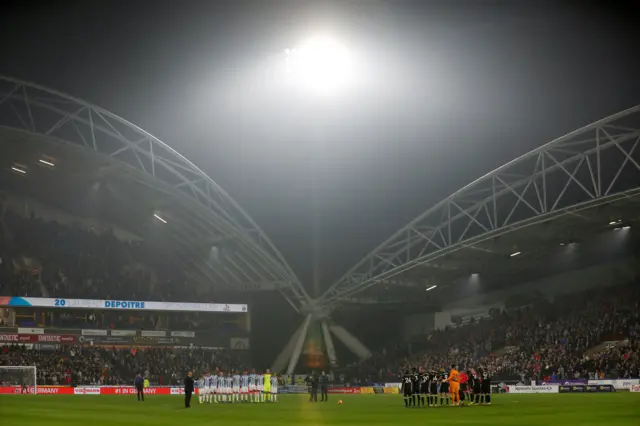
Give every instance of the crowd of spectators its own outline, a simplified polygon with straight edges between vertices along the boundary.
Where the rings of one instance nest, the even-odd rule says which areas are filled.
[[[38,350],[28,349],[23,346],[15,345],[0,348],[0,365],[21,366],[36,366],[38,385],[131,385],[137,373],[142,374],[154,385],[179,385],[189,370],[200,374],[218,368],[225,370],[245,368],[245,364],[238,352],[228,350],[180,349],[157,348],[153,349],[129,349],[101,348],[89,346],[62,346],[56,350]],[[0,369],[0,381],[8,381],[17,379],[25,380],[23,376],[8,374]],[[27,376],[27,384],[32,384]]]
[[[198,302],[214,300],[212,293],[187,285],[180,266],[169,256],[164,255],[141,241],[118,238],[109,230],[83,229],[33,217],[23,217],[8,209],[3,209],[0,213],[0,296],[45,297],[85,299],[170,301],[177,302]],[[212,317],[189,313],[141,314],[124,316],[96,312],[82,320],[82,327],[155,328],[194,330],[202,326],[211,327]],[[79,316],[60,311],[46,317],[58,326],[68,326],[79,321]]]
[[[635,282],[629,285],[594,289],[582,293],[563,296],[552,302],[539,301],[532,305],[508,311],[494,312],[490,316],[456,327],[450,327],[419,336],[410,342],[396,346],[391,350],[381,350],[372,357],[345,370],[345,374],[350,380],[369,382],[397,380],[404,370],[418,366],[436,369],[445,368],[454,362],[464,368],[476,368],[483,366],[491,370],[497,379],[510,380],[542,380],[554,377],[560,379],[583,378],[615,378],[640,377],[640,343],[637,338],[640,327],[640,285]]]

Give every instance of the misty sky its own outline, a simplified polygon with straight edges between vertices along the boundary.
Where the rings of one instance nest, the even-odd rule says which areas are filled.
[[[310,283],[315,257],[324,287],[402,225],[456,189],[532,148],[605,116],[640,103],[640,9],[632,1],[582,2],[512,1],[266,1],[88,1],[4,2],[0,22],[0,73],[58,89],[108,109],[147,130],[185,155],[228,191],[268,234],[304,283]],[[347,46],[357,64],[358,78],[351,90],[333,98],[320,98],[285,89],[274,72],[283,50],[314,34],[329,34]]]

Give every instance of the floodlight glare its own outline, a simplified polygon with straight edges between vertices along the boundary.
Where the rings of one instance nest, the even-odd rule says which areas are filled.
[[[26,174],[26,171],[22,169],[15,167],[11,167],[12,170],[18,173],[22,174]]]
[[[37,160],[41,163],[54,168],[55,164],[49,161],[41,159]]]
[[[291,78],[305,89],[321,95],[331,94],[344,89],[353,77],[353,64],[348,50],[342,43],[325,36],[319,36],[308,39],[297,47],[285,50],[286,70]]]
[[[165,224],[168,222],[157,214],[155,212],[153,216],[160,221]]]
[[[438,286],[436,285],[434,285],[429,287],[425,290],[428,291],[429,291],[434,289]]]
[[[620,224],[621,222],[621,220],[615,220],[617,221],[613,221],[609,222],[609,225],[613,225]]]
[[[512,258],[517,256],[521,254],[521,253],[522,252],[518,251],[516,252],[515,252],[511,254],[510,253],[510,257],[512,257]]]

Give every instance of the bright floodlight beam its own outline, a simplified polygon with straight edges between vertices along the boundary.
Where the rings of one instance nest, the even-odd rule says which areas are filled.
[[[429,287],[425,290],[428,291],[435,289],[437,286],[437,285],[433,285]]]
[[[155,213],[152,215],[158,220],[165,224],[168,222],[157,214]]]
[[[517,256],[521,254],[521,253],[522,252],[518,251],[516,252],[515,252],[511,254],[510,253],[510,257],[512,257],[512,258]]]
[[[285,50],[286,70],[295,83],[316,94],[323,95],[335,94],[345,89],[353,78],[353,67],[351,55],[346,47],[338,41],[326,36],[317,36],[309,39],[294,48]]]

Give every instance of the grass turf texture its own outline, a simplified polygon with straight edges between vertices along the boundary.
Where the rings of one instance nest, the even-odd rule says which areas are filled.
[[[149,396],[144,403],[138,403],[135,396],[63,396],[41,395],[36,396],[0,395],[0,425],[5,426],[27,426],[32,425],[55,426],[107,426],[122,425],[187,426],[208,424],[267,426],[371,425],[423,425],[429,422],[452,425],[515,425],[519,426],[574,425],[640,426],[640,393],[614,393],[609,394],[525,395],[494,395],[491,406],[428,408],[404,408],[402,397],[390,395],[370,395],[340,396],[344,403],[337,405],[338,396],[333,395],[329,403],[310,404],[305,395],[280,395],[281,402],[274,404],[198,404],[196,397],[191,409],[183,409],[183,398],[179,396]]]

